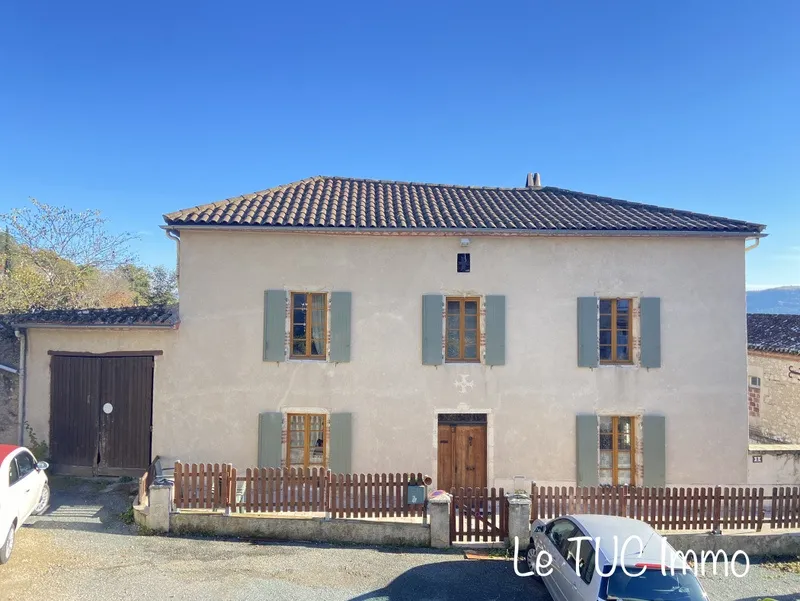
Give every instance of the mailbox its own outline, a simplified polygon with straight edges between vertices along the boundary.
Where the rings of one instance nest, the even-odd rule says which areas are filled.
[[[407,504],[424,504],[426,496],[426,487],[421,485],[409,485],[407,491]]]

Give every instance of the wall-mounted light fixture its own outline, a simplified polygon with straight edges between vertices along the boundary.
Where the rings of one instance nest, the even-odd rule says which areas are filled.
[[[471,241],[467,238],[462,238],[460,241],[460,243],[461,247],[465,247],[469,246],[470,242]]]

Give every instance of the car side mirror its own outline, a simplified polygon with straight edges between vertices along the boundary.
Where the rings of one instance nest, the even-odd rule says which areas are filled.
[[[534,532],[543,532],[544,530],[544,526],[540,525],[534,528]]]
[[[43,471],[49,468],[49,463],[42,461],[41,461],[37,463],[36,468],[39,471]]]

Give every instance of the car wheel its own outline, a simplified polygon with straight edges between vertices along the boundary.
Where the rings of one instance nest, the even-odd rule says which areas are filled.
[[[10,558],[13,549],[15,538],[15,533],[16,529],[14,523],[12,523],[8,533],[3,544],[0,548],[0,565],[7,563]]]
[[[532,578],[538,581],[541,581],[541,577],[536,570],[536,566],[537,558],[540,552],[534,548],[532,541],[526,553],[526,562],[528,569],[528,571],[533,572]]]
[[[50,506],[50,493],[49,484],[45,482],[38,502],[32,513],[37,516],[44,514]]]

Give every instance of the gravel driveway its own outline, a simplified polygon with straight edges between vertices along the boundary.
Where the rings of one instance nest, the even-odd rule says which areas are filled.
[[[108,482],[53,479],[54,506],[48,515],[33,519],[20,531],[12,562],[0,568],[0,600],[35,599],[97,601],[110,599],[121,600],[327,600],[508,600],[551,601],[544,588],[530,579],[515,577],[510,561],[484,560],[465,560],[460,553],[361,547],[336,547],[318,544],[281,544],[136,535],[135,527],[124,524],[119,517],[129,503],[128,486],[108,487]],[[719,577],[703,579],[713,601],[756,600],[768,595],[782,601],[800,601],[800,576],[761,566],[753,566],[745,579]]]

